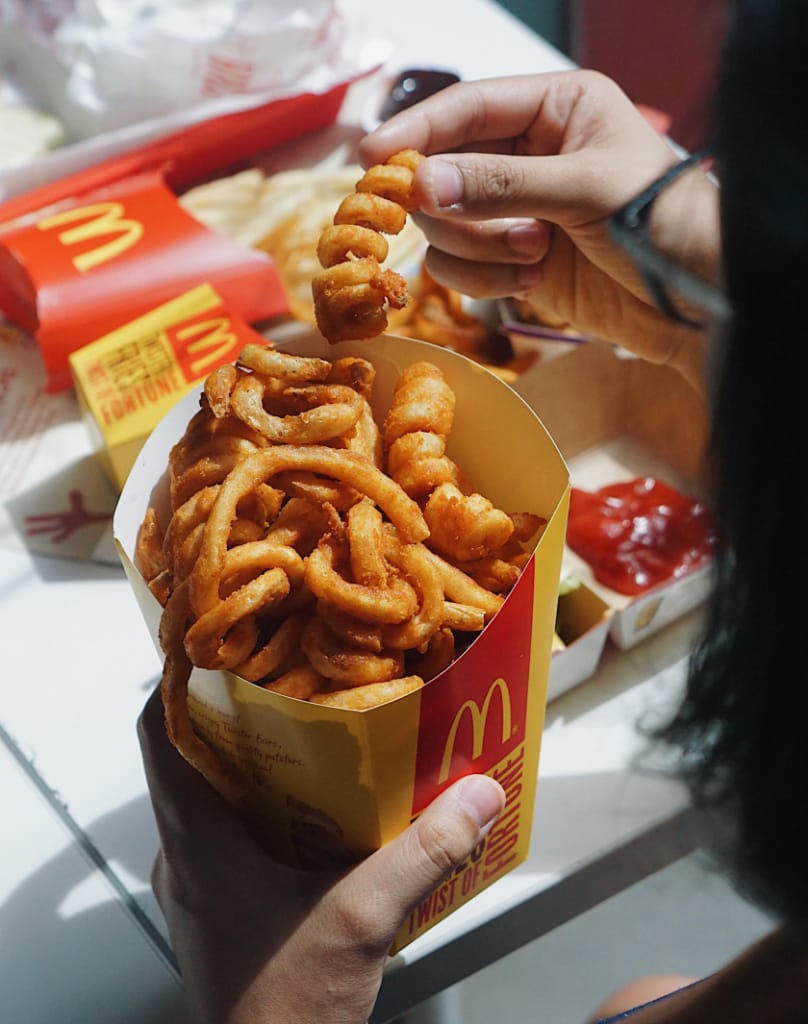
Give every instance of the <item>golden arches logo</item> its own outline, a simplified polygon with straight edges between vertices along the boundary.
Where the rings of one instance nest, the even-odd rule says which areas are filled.
[[[145,230],[139,221],[126,218],[123,203],[110,201],[62,211],[38,222],[37,229],[44,231],[61,228],[75,223],[58,235],[59,243],[68,246],[107,236],[113,236],[108,241],[74,257],[72,261],[77,271],[84,273],[123,254],[139,241]]]
[[[194,377],[202,377],[209,367],[220,365],[228,353],[237,343],[237,337],[228,318],[224,317],[215,317],[208,320],[192,324],[177,330],[176,338],[183,343],[191,339],[185,347]]]
[[[439,783],[445,782],[449,775],[449,770],[460,724],[467,712],[470,716],[472,733],[472,760],[476,760],[482,755],[486,727],[494,694],[499,693],[502,715],[501,740],[504,745],[510,735],[512,727],[512,713],[510,692],[504,678],[498,678],[491,684],[481,706],[473,699],[466,700],[460,707],[455,715],[445,743],[440,768]]]

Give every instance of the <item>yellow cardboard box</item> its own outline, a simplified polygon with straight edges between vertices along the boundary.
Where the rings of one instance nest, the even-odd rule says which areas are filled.
[[[205,283],[186,292],[70,354],[69,361],[77,395],[99,459],[115,485],[121,488],[145,439],[171,407],[217,366],[233,361],[244,344],[266,340],[228,310],[212,285]]]
[[[535,512],[548,522],[523,573],[499,612],[456,662],[421,689],[388,704],[363,712],[318,706],[270,692],[226,672],[195,670],[191,679],[189,704],[195,726],[221,753],[249,771],[254,782],[249,807],[256,820],[266,822],[274,852],[283,859],[305,865],[343,863],[374,850],[401,832],[440,791],[466,773],[484,771],[500,780],[509,798],[502,816],[470,860],[414,912],[398,938],[396,948],[404,946],[526,858],[530,836],[569,493],[569,474],[556,446],[528,405],[503,383],[481,367],[447,350],[412,340],[385,336],[370,343],[340,344],[339,356],[361,355],[372,360],[377,370],[374,412],[382,421],[400,371],[415,360],[430,360],[443,370],[457,395],[455,425],[446,449],[480,491],[505,510]],[[115,515],[114,530],[121,557],[155,641],[161,609],[132,563],[137,528],[150,501],[158,497],[169,448],[182,433],[197,401],[191,394],[164,419],[145,444],[126,483]],[[287,346],[298,354],[334,358],[335,350],[313,335]]]

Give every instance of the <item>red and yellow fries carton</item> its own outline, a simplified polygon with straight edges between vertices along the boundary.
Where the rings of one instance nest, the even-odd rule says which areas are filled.
[[[212,285],[205,283],[150,311],[71,354],[69,360],[78,398],[99,458],[115,485],[121,488],[144,441],[170,408],[213,369],[234,359],[246,343],[264,343],[265,339],[230,311]]]
[[[502,607],[472,644],[449,668],[413,693],[366,711],[331,708],[281,696],[225,672],[193,670],[189,702],[196,729],[218,750],[251,774],[250,813],[267,824],[266,835],[279,858],[305,866],[345,863],[374,850],[403,830],[446,786],[467,773],[486,772],[499,780],[507,793],[506,809],[469,861],[415,910],[397,938],[398,950],[526,859],[529,844],[569,495],[569,474],[556,446],[528,404],[484,368],[448,350],[412,340],[386,336],[367,343],[341,343],[338,355],[360,355],[372,360],[377,372],[374,403],[377,420],[383,420],[401,369],[416,361],[431,361],[444,372],[457,397],[455,423],[446,451],[464,470],[472,485],[503,510],[533,512],[548,520],[531,557]],[[147,506],[159,499],[169,448],[179,439],[197,402],[191,394],[164,419],[144,446],[123,491],[115,516],[114,530],[121,557],[154,639],[162,610],[133,564],[136,533]],[[335,350],[318,337],[307,337],[287,346],[299,354],[335,358]]]
[[[50,391],[71,386],[69,354],[204,281],[211,282],[232,311],[249,323],[286,312],[289,304],[273,261],[266,253],[246,248],[200,224],[184,210],[159,169],[151,169],[31,213],[15,224],[0,228],[0,307],[11,320],[37,337],[47,372]]]

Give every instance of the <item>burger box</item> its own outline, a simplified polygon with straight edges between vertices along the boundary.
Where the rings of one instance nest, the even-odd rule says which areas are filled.
[[[230,311],[212,284],[203,283],[71,353],[69,360],[77,397],[97,457],[116,488],[120,490],[146,438],[175,402],[218,366],[234,360],[245,343],[265,343],[265,338]]]
[[[444,371],[457,396],[455,426],[446,448],[482,494],[507,511],[531,511],[547,519],[528,562],[503,605],[484,630],[448,669],[415,692],[367,711],[325,707],[273,693],[226,672],[193,669],[188,703],[196,729],[224,756],[246,768],[254,781],[244,810],[259,824],[264,823],[269,846],[282,861],[305,866],[341,863],[372,852],[404,829],[438,793],[464,774],[482,771],[500,780],[508,797],[503,814],[468,861],[412,913],[397,939],[395,949],[401,949],[456,908],[524,861],[528,852],[569,495],[569,472],[555,444],[531,408],[504,383],[475,363],[444,348],[387,335],[366,343],[340,343],[338,356],[361,355],[372,360],[377,370],[374,403],[377,419],[384,418],[399,372],[413,361],[429,360]],[[119,498],[113,525],[118,551],[155,644],[161,609],[133,563],[137,531],[147,507],[153,503],[166,522],[166,457],[198,405],[198,394],[192,391],[169,412],[144,444]],[[313,333],[287,344],[294,353],[335,359],[335,350]],[[484,409],[486,428],[480,431],[480,415]]]
[[[572,486],[592,490],[622,480],[654,475],[686,494],[698,496],[703,492],[703,458],[708,435],[708,416],[703,400],[685,381],[676,370],[637,359],[604,342],[592,341],[532,367],[512,386],[530,404],[556,442],[569,467]],[[631,598],[599,584],[589,566],[568,548],[564,557],[565,565],[612,609],[608,634],[620,649],[627,650],[702,603],[711,588],[711,567],[709,563]]]
[[[244,246],[199,223],[184,209],[178,198],[184,190],[255,155],[258,139],[262,152],[334,124],[350,81],[344,81],[320,94],[301,94],[198,121],[168,135],[19,194],[0,203],[0,313],[38,339],[51,392],[71,387],[69,354],[205,281],[213,285],[233,314],[250,324],[287,313],[288,301],[270,255]]]
[[[598,667],[607,639],[613,611],[605,600],[584,583],[576,579],[574,588],[559,594],[556,621],[556,632],[565,646],[553,652],[550,666],[548,686],[548,704],[591,677]]]

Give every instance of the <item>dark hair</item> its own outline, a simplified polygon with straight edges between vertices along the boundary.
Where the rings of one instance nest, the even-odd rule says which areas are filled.
[[[704,635],[692,659],[686,695],[676,717],[661,735],[682,749],[684,774],[698,802],[719,808],[732,824],[731,869],[741,890],[787,920],[808,922],[808,829],[804,801],[808,787],[808,600],[808,488],[805,481],[808,446],[808,416],[804,409],[808,371],[808,139],[800,112],[808,94],[808,4],[803,0],[738,0],[732,7],[715,106],[715,133],[722,206],[724,276],[734,315],[721,340],[709,458],[718,541],[714,593],[707,607]]]

